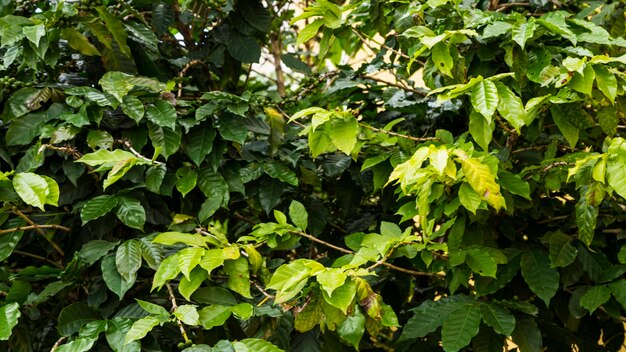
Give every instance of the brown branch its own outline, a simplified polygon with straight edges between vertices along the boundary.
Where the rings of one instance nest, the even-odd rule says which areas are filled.
[[[26,256],[46,262],[60,269],[64,269],[64,266],[47,258],[31,253],[19,250],[13,250],[12,253],[20,255]]]
[[[375,81],[381,83],[401,89],[407,91],[417,94],[421,96],[425,96],[428,94],[425,90],[421,90],[408,86],[392,82],[387,81],[373,76],[367,75],[365,75],[364,78],[370,79]]]
[[[62,336],[57,340],[51,349],[50,352],[52,352],[56,351],[59,347],[67,338],[68,337]]]
[[[20,217],[24,220],[40,234],[45,236],[45,232],[35,223],[18,209],[17,207],[13,206],[12,208],[12,212]]]
[[[178,305],[172,288],[170,284],[166,282],[166,287],[168,291],[169,297],[172,305],[171,312],[174,312],[178,307]],[[185,343],[189,340],[188,336],[184,327],[180,319],[176,318],[177,324],[179,327],[181,335],[182,336]]]
[[[71,231],[69,228],[58,225],[45,225],[47,226],[37,224],[20,211],[17,207],[13,206],[12,209],[13,213],[19,216],[27,222],[31,226],[23,227],[17,227],[23,229],[30,228],[36,230],[40,234],[45,237],[45,233],[41,228],[52,228],[61,229],[67,232]],[[66,256],[64,252],[55,242],[50,239],[46,237],[46,238],[54,250],[62,256]],[[3,231],[14,232],[16,231],[7,231],[13,229],[8,229]],[[4,232],[0,231],[0,235]]]
[[[406,59],[410,59],[411,58],[407,55],[401,52],[375,40],[371,38],[365,38],[365,36],[356,29],[352,27],[352,30],[366,46],[375,52],[377,52],[381,49],[372,47],[367,41],[371,41],[378,45],[382,48],[394,53],[397,55]],[[422,65],[424,64],[420,62],[418,62]]]
[[[251,282],[255,288],[261,292],[267,299],[275,299],[275,296],[270,294],[263,289],[256,281],[252,281],[251,279]]]
[[[282,68],[281,61],[281,49],[280,32],[278,33],[274,33],[270,36],[271,52],[273,58],[276,77],[277,90],[280,96],[284,97],[286,93],[285,88],[285,80]]]
[[[388,250],[384,257],[379,260],[375,263],[366,269],[366,270],[371,271],[375,269],[377,267],[384,264],[389,258],[393,253],[397,247],[403,243],[399,243],[397,244]]]
[[[187,72],[192,66],[200,64],[208,68],[206,64],[201,60],[197,59],[194,59],[187,63],[180,72],[179,74],[179,78],[183,78]],[[178,89],[177,96],[179,99],[182,95],[183,85],[181,80],[178,85]]]
[[[440,139],[436,137],[415,137],[398,133],[381,129],[373,127],[369,125],[363,123],[359,123],[359,125],[375,132],[387,134],[393,136],[402,138],[418,142],[437,141],[441,140]]]
[[[152,160],[144,156],[135,150],[132,145],[130,141],[126,139],[122,139],[124,140],[117,140],[117,142],[123,145],[128,148],[130,152],[138,158],[149,163],[157,165],[165,165],[164,163],[154,160]]]
[[[302,237],[304,237],[312,241],[346,254],[354,254],[355,252],[351,250],[341,247],[332,244],[322,240],[314,236],[301,231],[290,231],[290,233],[296,234]],[[394,270],[415,276],[444,276],[441,274],[416,271],[396,266],[385,261],[383,261],[378,265],[382,265]]]
[[[43,225],[34,225],[24,226],[7,229],[0,230],[0,235],[20,231],[33,230],[49,228],[57,229],[62,230],[66,232],[70,232],[72,230],[68,228],[60,225],[50,224],[45,224]]]
[[[329,71],[321,75],[314,81],[308,85],[303,88],[299,89],[297,94],[295,96],[286,98],[279,102],[279,106],[283,106],[289,103],[295,102],[299,100],[323,82],[329,79],[331,79],[339,75],[342,71],[337,70],[333,71]]]
[[[515,7],[526,7],[530,6],[530,3],[526,2],[512,2],[510,3],[504,3],[497,6],[496,12],[502,12],[510,8]]]

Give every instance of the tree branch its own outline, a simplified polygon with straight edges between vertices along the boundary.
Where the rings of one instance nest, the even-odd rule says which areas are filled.
[[[174,312],[178,307],[178,305],[172,288],[170,284],[166,283],[165,285],[167,289],[172,306],[171,311],[172,312]],[[189,340],[188,336],[184,327],[180,319],[176,318],[177,324],[179,327],[179,329],[185,343]]]
[[[359,125],[367,129],[371,130],[375,132],[387,134],[393,136],[402,138],[418,142],[437,141],[441,140],[440,139],[436,137],[415,137],[398,133],[381,129],[373,127],[369,125],[363,123],[359,123]]]
[[[47,258],[31,253],[19,250],[13,250],[12,253],[20,255],[26,256],[46,262],[60,269],[64,269],[64,266]]]

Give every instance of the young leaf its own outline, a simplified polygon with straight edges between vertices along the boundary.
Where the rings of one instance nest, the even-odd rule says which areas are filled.
[[[234,291],[246,298],[252,298],[250,291],[249,267],[247,259],[244,257],[240,257],[235,260],[228,260],[224,262],[224,271],[229,275],[228,284],[229,288]]]
[[[608,68],[603,65],[594,65],[593,70],[594,68],[595,73],[597,86],[600,91],[613,103],[617,95],[617,81],[614,74],[610,72]]]
[[[128,332],[124,341],[124,345],[131,343],[132,341],[139,340],[146,336],[153,328],[161,323],[161,321],[158,317],[152,316],[148,316],[135,321]]]
[[[43,177],[33,173],[17,173],[13,178],[13,187],[15,191],[25,203],[40,208],[43,212],[44,208],[44,205],[47,201],[48,195],[50,191],[48,183]],[[56,197],[58,200],[58,185]]]
[[[448,45],[444,42],[440,41],[433,46],[431,50],[432,59],[435,65],[440,72],[447,76],[452,77],[452,69],[454,64],[453,59],[450,53],[450,49]]]
[[[352,280],[348,280],[342,285],[334,290],[330,296],[326,291],[322,291],[323,295],[325,301],[331,305],[341,310],[343,314],[347,314],[347,310],[351,305],[355,297],[356,291],[356,283]]]
[[[508,87],[499,81],[493,82],[496,85],[499,97],[499,101],[497,109],[504,119],[512,125],[519,134],[522,127],[527,123],[528,117],[521,99]]]
[[[200,324],[199,319],[199,314],[195,306],[191,305],[180,305],[173,313],[173,315],[187,325],[195,326]]]
[[[480,205],[481,201],[480,195],[474,191],[468,183],[464,182],[460,186],[458,195],[460,203],[468,210],[474,214]]]
[[[290,203],[289,210],[289,217],[292,223],[305,232],[308,225],[308,214],[303,204],[295,200]]]
[[[469,184],[479,196],[495,209],[498,210],[505,206],[505,202],[503,197],[500,192],[500,186],[495,181],[495,177],[491,172],[490,168],[486,165],[481,163],[477,158],[466,158],[461,159],[462,169]]]
[[[331,128],[328,130],[328,134],[333,144],[341,151],[348,155],[350,155],[356,144],[359,127],[356,119],[352,117],[345,118],[347,119],[339,118],[335,118],[331,120]]]
[[[151,290],[152,291],[156,288],[160,289],[164,284],[173,279],[180,273],[179,262],[178,254],[174,254],[166,258],[162,261],[154,275],[153,282]]]
[[[0,340],[8,340],[12,333],[13,328],[16,326],[21,315],[21,313],[19,310],[19,304],[14,302],[15,303],[10,303],[0,306]]]
[[[183,275],[188,279],[191,271],[199,264],[205,252],[204,248],[198,247],[189,247],[185,248],[178,252],[179,261],[178,263],[178,267]]]
[[[514,25],[512,29],[512,37],[515,42],[520,45],[521,48],[524,49],[526,42],[533,37],[535,29],[536,29],[537,25],[534,19],[530,18],[527,22],[519,22]]]
[[[491,119],[497,108],[499,100],[497,87],[491,80],[483,80],[476,83],[471,90],[470,99],[475,111],[483,115],[488,125],[491,124]]]
[[[353,315],[348,316],[337,328],[337,332],[340,338],[344,341],[351,345],[358,350],[359,344],[363,335],[365,331],[365,318],[359,309],[356,309]]]

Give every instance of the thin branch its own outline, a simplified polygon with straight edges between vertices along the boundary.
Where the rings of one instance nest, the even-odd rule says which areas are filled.
[[[530,3],[526,2],[512,2],[510,3],[504,3],[497,6],[496,12],[502,12],[510,8],[515,7],[526,7],[530,6]]]
[[[143,160],[144,161],[152,163],[150,164],[161,165],[165,165],[164,163],[154,160],[148,158],[142,155],[133,148],[132,145],[129,140],[124,139],[122,140],[118,140],[117,142],[123,145],[128,148],[130,152],[138,158]]]
[[[170,284],[166,282],[165,286],[166,285],[172,306],[171,312],[174,312],[178,307],[178,305],[172,288]],[[184,327],[180,319],[176,318],[177,323],[179,327],[181,335],[182,336],[185,343],[189,340],[188,336]]]
[[[375,269],[377,267],[384,264],[398,247],[398,246],[402,244],[403,243],[399,243],[397,244],[388,250],[384,257],[379,260],[375,263],[366,269],[366,270],[371,271]]]
[[[286,93],[285,88],[285,80],[282,68],[281,59],[281,49],[280,32],[278,33],[274,33],[270,35],[271,53],[273,58],[274,64],[274,68],[276,76],[276,80],[277,90],[280,96],[284,97]]]
[[[359,123],[362,127],[366,128],[375,132],[387,134],[393,136],[402,138],[418,142],[437,141],[441,140],[440,139],[436,137],[415,137],[398,133],[381,129],[373,127],[369,125],[363,123]]]
[[[57,340],[51,349],[50,352],[52,352],[56,351],[59,347],[67,338],[68,337],[62,336]]]
[[[427,96],[428,93],[424,90],[420,90],[412,87],[392,82],[387,81],[373,76],[367,75],[365,75],[364,78],[370,79],[375,81],[381,83],[401,89],[407,91],[417,94],[421,96]]]
[[[378,45],[382,48],[394,53],[397,55],[406,59],[410,59],[411,58],[407,55],[397,50],[390,47],[371,38],[365,38],[365,36],[356,29],[352,27],[352,30],[359,38],[365,45],[375,52],[379,51],[379,48],[375,48],[370,45],[368,41],[370,41]],[[422,64],[423,65],[424,64],[420,62],[420,64]]]
[[[33,230],[50,228],[62,230],[66,232],[70,232],[72,230],[68,228],[60,225],[50,224],[44,224],[42,225],[34,225],[24,226],[7,229],[0,230],[0,235],[20,231]]]
[[[192,66],[200,64],[208,68],[206,64],[203,61],[198,59],[194,59],[187,63],[180,72],[179,74],[179,78],[183,78],[187,72]],[[183,86],[182,82],[183,81],[179,82],[178,87],[177,97],[180,98],[182,95]]]
[[[46,262],[60,269],[64,269],[64,266],[47,258],[31,253],[19,250],[13,250],[12,253],[20,255],[26,256]]]
[[[12,212],[20,217],[24,220],[37,231],[40,235],[45,235],[45,231],[39,228],[39,226],[35,223],[18,209],[17,207],[13,206],[12,208]]]
[[[13,213],[19,216],[27,222],[31,226],[27,226],[36,230],[40,234],[45,237],[45,232],[41,228],[45,226],[37,224],[20,211],[17,207],[13,206],[12,209]],[[46,238],[54,250],[62,256],[66,256],[64,252],[55,242],[50,239],[46,237]],[[50,228],[54,228],[61,229],[67,232],[72,231],[68,228],[64,227],[60,225],[48,225],[44,227]],[[25,227],[19,227],[23,229],[27,227]],[[2,234],[2,231],[0,231],[0,234]],[[8,231],[11,232],[16,232],[14,231]]]
[[[286,104],[295,102],[299,100],[323,82],[329,79],[331,79],[339,75],[342,71],[336,70],[334,71],[330,71],[320,75],[317,79],[308,85],[303,88],[299,89],[297,94],[291,97],[287,97],[277,104],[280,106],[285,106]]]
[[[302,237],[304,237],[312,241],[346,254],[354,254],[355,252],[351,250],[331,244],[318,238],[304,232],[300,231],[290,231],[290,233],[296,234]],[[389,263],[384,261],[378,265],[382,265],[394,270],[415,276],[443,276],[442,274],[436,273],[421,272],[403,268]]]
[[[255,288],[261,292],[267,299],[275,299],[275,296],[270,294],[263,289],[256,281],[252,281],[251,279],[251,282]]]

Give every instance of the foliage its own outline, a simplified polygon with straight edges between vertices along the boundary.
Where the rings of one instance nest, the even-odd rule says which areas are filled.
[[[622,3],[533,1],[527,3],[488,1],[262,1],[258,0],[62,1],[0,1],[0,168],[0,259],[0,347],[17,351],[128,351],[181,349],[187,351],[347,351],[354,350],[493,351],[514,343],[521,352],[547,350],[619,351],[624,342],[623,312],[626,307],[626,237],[623,228],[626,187],[626,140],[621,133],[626,105],[626,13]]]

